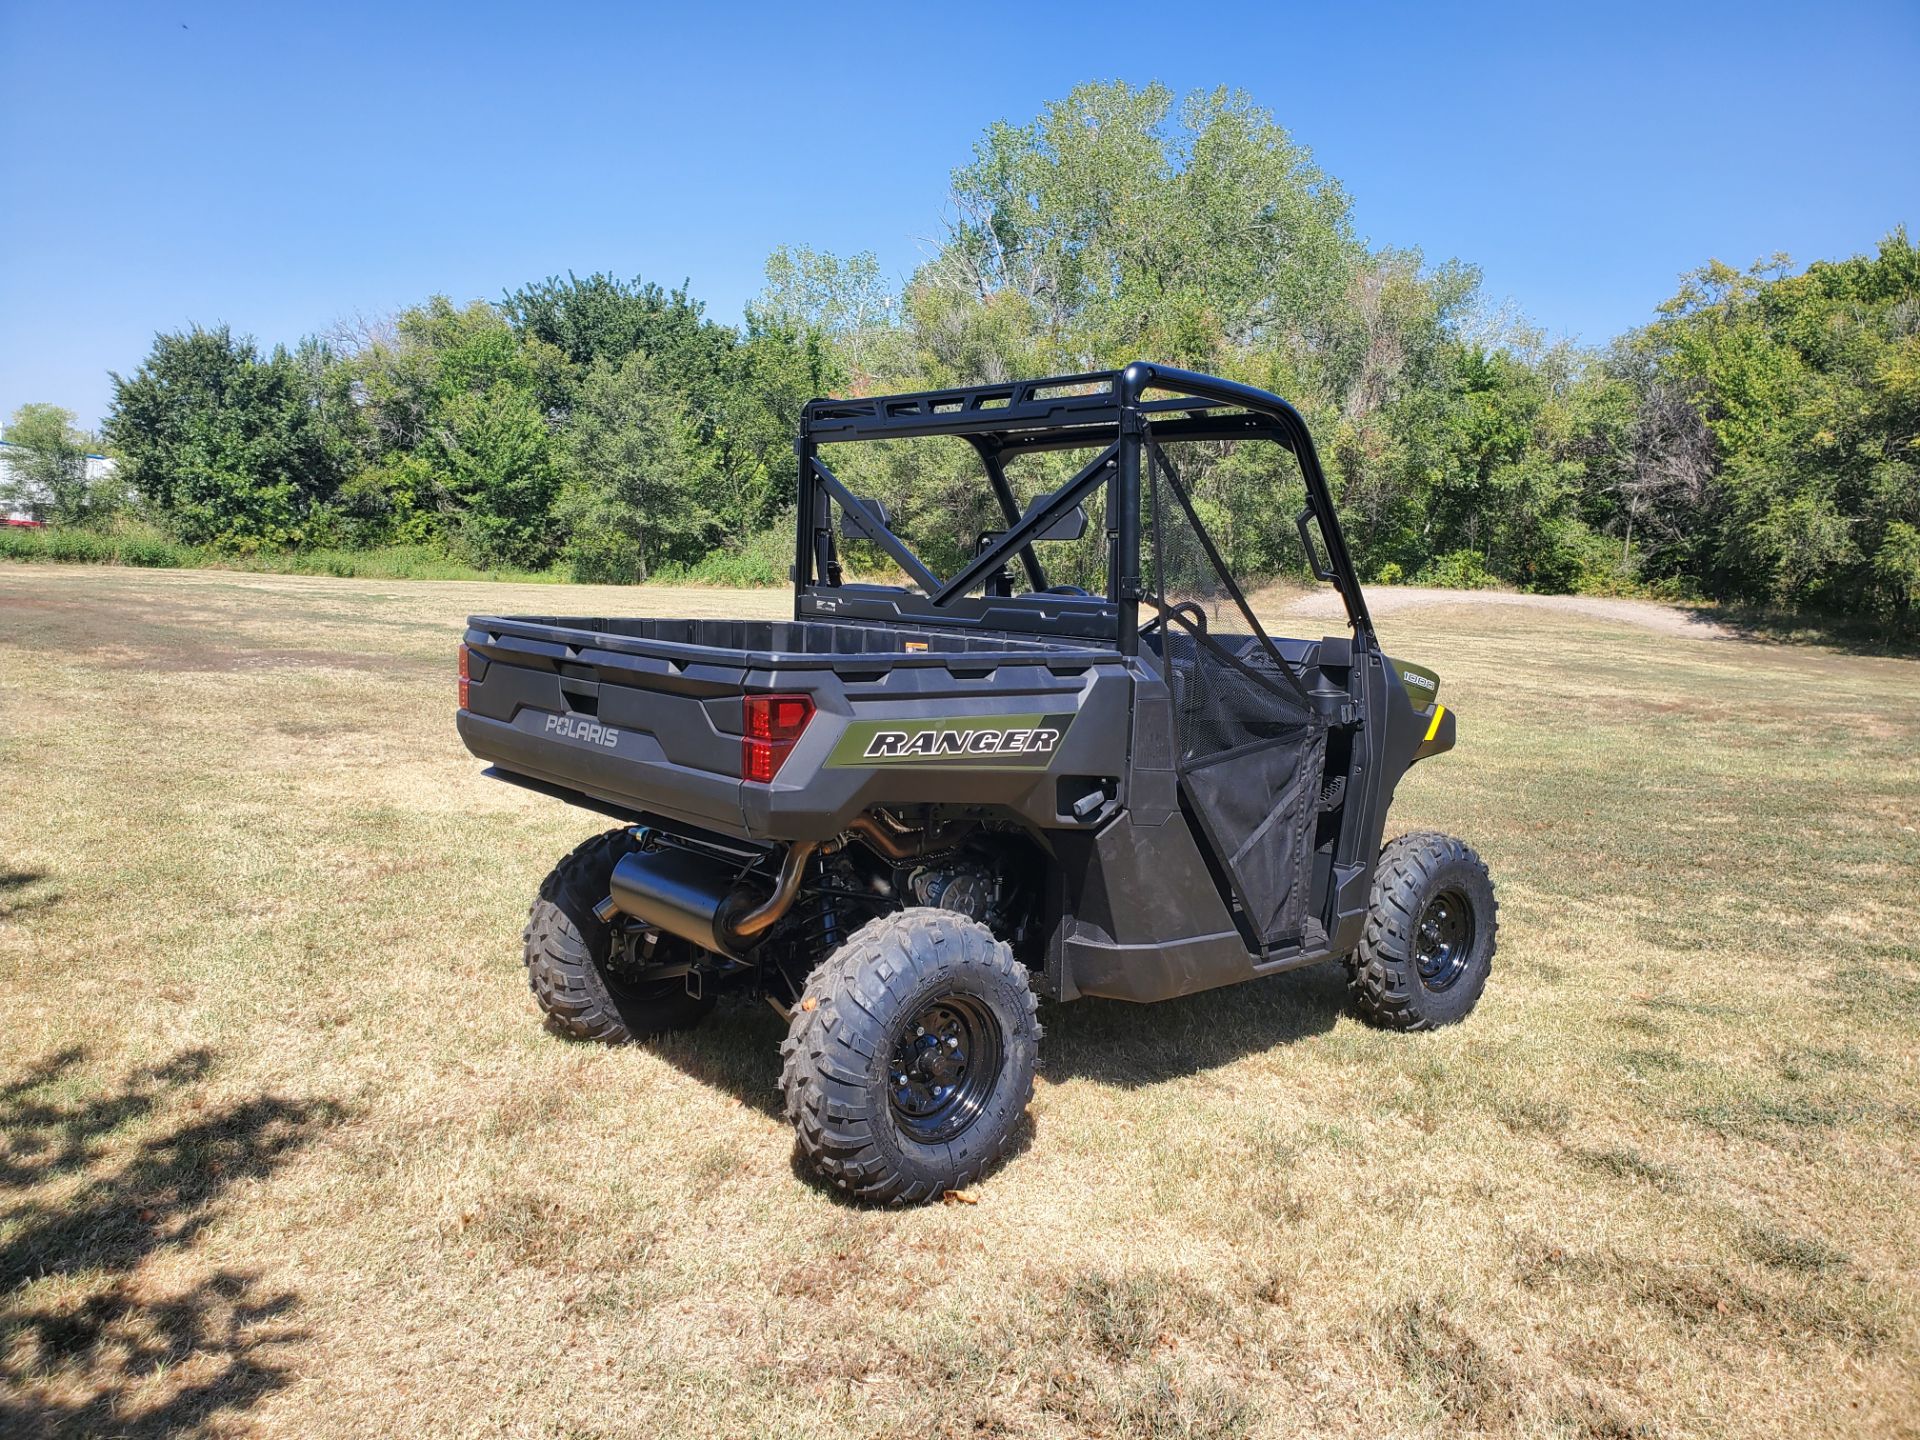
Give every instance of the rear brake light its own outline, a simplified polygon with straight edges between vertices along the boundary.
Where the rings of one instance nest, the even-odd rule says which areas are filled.
[[[469,708],[470,676],[469,647],[463,642],[459,647],[458,662],[458,705],[463,710]]]
[[[773,694],[744,696],[744,725],[741,760],[741,779],[761,783],[771,783],[815,713],[809,696]]]

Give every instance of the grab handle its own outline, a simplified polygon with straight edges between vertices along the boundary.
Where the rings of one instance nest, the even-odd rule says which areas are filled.
[[[1311,569],[1317,578],[1338,584],[1338,577],[1320,558],[1309,529],[1309,521],[1314,518],[1314,512],[1310,506],[1301,510],[1296,517],[1296,527]]]

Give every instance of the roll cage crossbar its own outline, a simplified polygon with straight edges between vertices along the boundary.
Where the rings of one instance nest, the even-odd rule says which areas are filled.
[[[931,624],[960,620],[967,597],[1017,557],[1034,594],[1000,602],[996,616],[1037,601],[1051,602],[1056,619],[1086,625],[1091,617],[1066,615],[1069,598],[1050,591],[1033,543],[1070,518],[1085,498],[1103,484],[1115,487],[1107,510],[1114,553],[1107,598],[1073,597],[1111,617],[1111,637],[1125,654],[1139,648],[1142,591],[1142,477],[1154,463],[1171,473],[1159,444],[1177,440],[1268,439],[1294,454],[1305,482],[1306,508],[1294,520],[1311,568],[1338,589],[1357,640],[1371,643],[1372,623],[1309,431],[1297,411],[1282,398],[1240,383],[1140,361],[1120,370],[910,394],[809,402],[802,412],[796,447],[799,475],[794,575],[797,618],[829,611],[840,604],[842,577],[831,520],[831,505],[840,505],[847,535],[870,540],[892,559],[925,597],[915,616]],[[885,508],[854,493],[819,456],[823,445],[938,435],[961,436],[975,450],[1008,525],[951,577],[942,579],[892,530]],[[1005,462],[1024,453],[1095,449],[1095,456],[1066,483],[1021,511],[1005,472]],[[1308,522],[1317,522],[1326,555],[1316,554]]]

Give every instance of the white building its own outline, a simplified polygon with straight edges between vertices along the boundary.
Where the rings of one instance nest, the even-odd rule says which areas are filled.
[[[117,461],[102,455],[87,452],[85,477],[90,486],[115,472]],[[0,519],[30,520],[44,518],[33,513],[30,507],[21,498],[9,498],[7,494],[0,493]],[[0,492],[4,492],[11,478],[10,456],[22,452],[27,448],[0,438]]]

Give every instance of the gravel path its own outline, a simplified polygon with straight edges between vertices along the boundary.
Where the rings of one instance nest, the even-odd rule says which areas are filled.
[[[1732,634],[1725,626],[1680,607],[1647,600],[1608,597],[1543,595],[1491,590],[1469,591],[1407,586],[1367,586],[1365,592],[1370,613],[1377,618],[1403,611],[1436,606],[1513,606],[1537,608],[1629,624],[1666,634],[1705,638],[1727,638]],[[1311,591],[1273,605],[1286,614],[1334,619],[1345,615],[1339,597],[1331,588]]]

